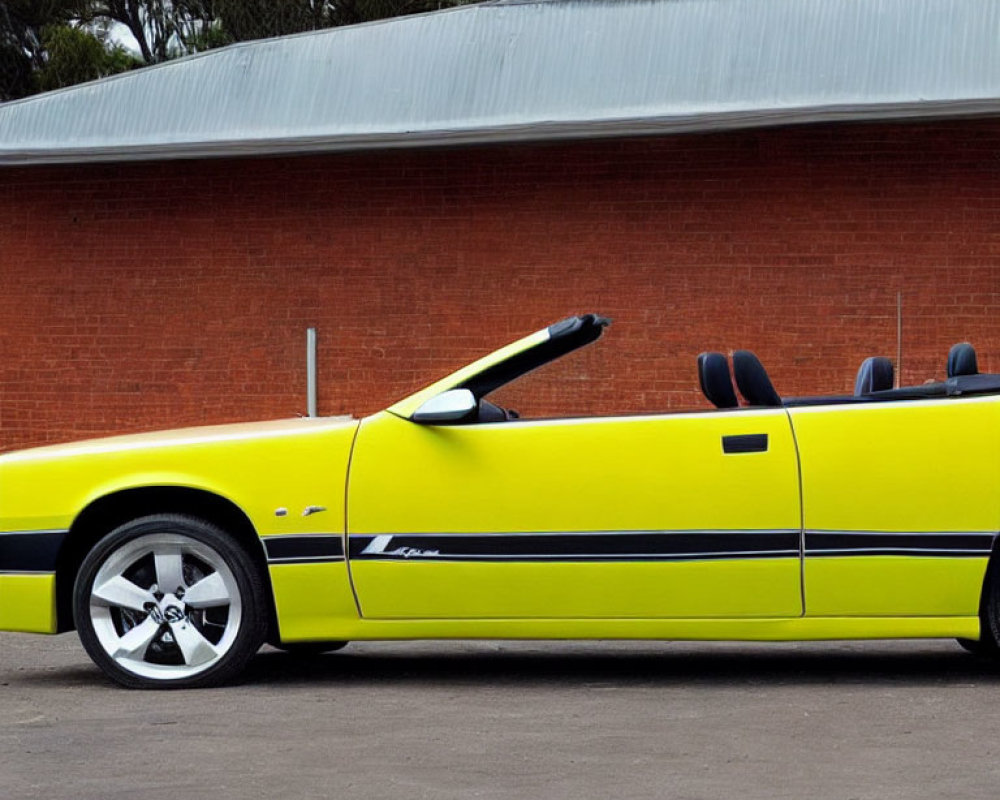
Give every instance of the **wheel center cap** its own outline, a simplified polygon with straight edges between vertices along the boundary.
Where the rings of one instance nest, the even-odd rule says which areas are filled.
[[[157,605],[149,609],[149,616],[156,624],[171,623],[177,623],[185,620],[184,606],[174,595],[170,594],[163,597]]]

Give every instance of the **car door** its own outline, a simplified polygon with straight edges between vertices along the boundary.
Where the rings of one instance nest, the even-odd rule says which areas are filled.
[[[807,616],[934,616],[977,615],[986,563],[1000,522],[1000,406],[995,398],[943,398],[790,409],[801,458],[805,541],[804,588]]]
[[[349,565],[362,614],[368,618],[608,618],[787,617],[801,615],[800,511],[796,452],[787,415],[782,408],[655,416],[502,422],[490,424],[422,425],[386,412],[362,421],[352,458],[348,492]]]

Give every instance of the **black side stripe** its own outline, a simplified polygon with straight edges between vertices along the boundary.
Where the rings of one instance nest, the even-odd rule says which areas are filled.
[[[8,532],[0,533],[0,572],[55,572],[58,554],[68,530],[43,530],[26,532]]]
[[[637,561],[791,557],[799,557],[799,530],[765,531],[714,531],[651,531],[508,533],[488,533],[482,534],[450,533],[355,535],[350,536],[350,558],[358,560],[513,561]]]
[[[763,531],[649,531],[452,534],[411,534],[351,535],[350,558],[361,560],[578,561],[659,561],[791,557],[799,554],[799,532],[795,530]],[[890,532],[806,530],[805,535],[805,557],[900,555],[922,557],[988,557],[998,534],[994,532]],[[0,573],[54,572],[60,548],[68,532],[64,530],[0,532]],[[344,560],[342,534],[296,534],[262,537],[269,564],[335,562]]]
[[[989,532],[908,532],[826,531],[806,530],[805,535],[805,557],[857,555],[897,555],[935,557],[984,557],[990,555],[997,533]]]
[[[629,531],[481,533],[412,533],[351,535],[349,548],[351,560],[486,561],[640,561],[663,561],[795,557],[799,555],[800,531],[792,530]],[[991,552],[996,534],[992,532],[914,532],[828,531],[810,530],[805,532],[805,557],[898,555],[925,557],[987,557]]]
[[[291,534],[262,537],[269,564],[297,563],[336,562],[344,560],[343,541],[341,534]]]

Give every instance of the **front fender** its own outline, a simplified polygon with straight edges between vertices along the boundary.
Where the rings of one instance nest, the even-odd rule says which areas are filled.
[[[201,490],[223,497],[245,511],[260,535],[313,532],[319,524],[325,532],[342,532],[344,523],[344,492],[349,456],[358,422],[351,420],[322,424],[283,425],[261,432],[252,428],[242,436],[238,425],[230,435],[220,435],[216,427],[181,438],[175,433],[115,439],[8,454],[0,458],[0,532],[19,532],[68,530],[76,517],[95,500],[121,491],[149,487],[173,486]],[[307,508],[322,508],[324,512],[302,516]]]

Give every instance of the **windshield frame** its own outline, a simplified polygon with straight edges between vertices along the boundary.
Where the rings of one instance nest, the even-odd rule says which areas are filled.
[[[590,313],[567,318],[516,341],[479,359],[387,408],[388,412],[409,420],[415,411],[428,400],[446,391],[454,389],[469,389],[473,394],[477,402],[490,393],[542,366],[597,340],[612,320],[597,314]]]

